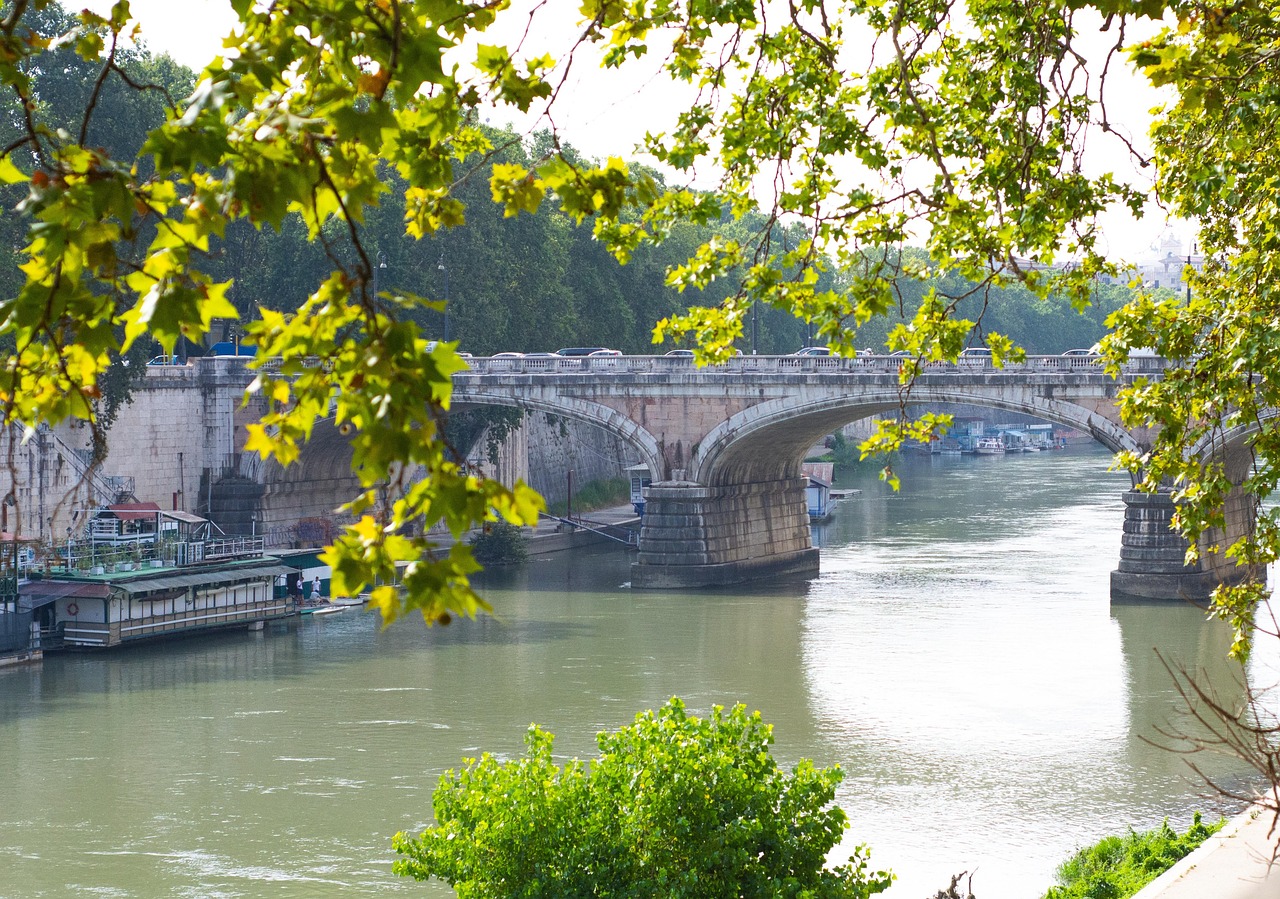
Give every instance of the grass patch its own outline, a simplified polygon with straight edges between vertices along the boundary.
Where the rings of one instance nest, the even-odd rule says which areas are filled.
[[[1058,885],[1049,889],[1043,899],[1127,899],[1197,847],[1225,824],[1225,818],[1206,826],[1197,812],[1187,831],[1180,835],[1169,826],[1167,819],[1156,830],[1136,832],[1131,829],[1127,835],[1105,837],[1096,844],[1082,849],[1060,866],[1057,872]]]
[[[604,508],[630,504],[630,483],[628,479],[620,477],[590,481],[574,489],[572,501],[574,515],[582,514]],[[567,505],[565,501],[549,504],[548,513],[558,517],[566,517]]]

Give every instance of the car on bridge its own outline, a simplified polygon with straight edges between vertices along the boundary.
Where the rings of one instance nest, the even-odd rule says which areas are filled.
[[[595,353],[610,348],[599,346],[591,347],[572,347],[562,348],[556,351],[555,355],[563,357],[580,357],[593,355]]]
[[[832,355],[829,347],[824,345],[822,346],[810,346],[804,347],[792,354],[796,356],[828,356]]]

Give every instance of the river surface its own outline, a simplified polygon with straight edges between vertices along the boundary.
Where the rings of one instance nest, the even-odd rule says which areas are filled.
[[[1226,630],[1181,604],[1111,606],[1107,579],[1118,558],[1126,475],[1106,471],[1110,457],[1095,447],[1002,458],[941,457],[904,461],[900,494],[869,480],[814,535],[823,552],[820,577],[704,593],[634,592],[627,587],[629,554],[622,548],[545,557],[481,581],[497,615],[432,629],[408,620],[382,631],[374,615],[356,611],[271,628],[142,646],[100,655],[52,656],[37,666],[0,671],[0,897],[340,897],[370,895],[452,896],[446,887],[392,877],[390,836],[429,824],[431,792],[441,772],[480,752],[516,755],[531,721],[552,731],[564,756],[591,756],[595,734],[679,694],[694,711],[742,701],[775,725],[775,755],[788,767],[804,756],[847,772],[837,799],[851,819],[847,844],[869,843],[873,864],[899,875],[888,897],[922,899],[967,869],[979,899],[1036,899],[1052,882],[1054,868],[1073,850],[1108,833],[1155,826],[1166,816],[1182,827],[1195,809],[1229,810],[1188,771],[1185,758],[1156,746],[1162,730],[1193,728],[1153,647],[1238,694]],[[1201,758],[1203,768],[1238,785],[1239,767],[1226,758]]]

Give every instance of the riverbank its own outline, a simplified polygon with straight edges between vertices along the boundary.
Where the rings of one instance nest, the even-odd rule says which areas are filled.
[[[1273,899],[1280,896],[1280,867],[1272,862],[1276,850],[1275,815],[1256,806],[1232,818],[1222,829],[1136,894],[1132,899],[1203,899],[1211,896],[1215,899]]]

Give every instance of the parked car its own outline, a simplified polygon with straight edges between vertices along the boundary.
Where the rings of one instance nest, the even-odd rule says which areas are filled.
[[[624,355],[621,351],[614,349],[600,349],[587,354],[592,357],[602,357],[606,356],[611,357]]]
[[[561,358],[560,354],[553,352],[530,352],[522,354],[524,358],[560,359]]]
[[[826,346],[806,346],[792,354],[798,356],[831,356],[830,348]]]
[[[556,355],[564,357],[576,357],[589,356],[596,352],[609,349],[606,347],[596,346],[594,347],[574,347],[562,348],[556,351]]]
[[[514,359],[523,358],[525,354],[518,352],[507,351],[509,352],[501,352],[493,354],[490,358],[499,359],[499,358],[506,359]]]
[[[1060,355],[1071,357],[1096,357],[1100,355],[1095,349],[1086,349],[1078,348],[1065,351]]]
[[[693,350],[685,349],[674,349],[665,353],[664,355],[670,357],[674,357],[691,358],[695,355]]]
[[[186,365],[186,360],[182,359],[176,355],[160,355],[154,357],[147,362],[148,366]]]
[[[969,347],[962,350],[960,354],[960,358],[977,359],[984,359],[992,357],[992,352],[990,348],[984,347]]]

